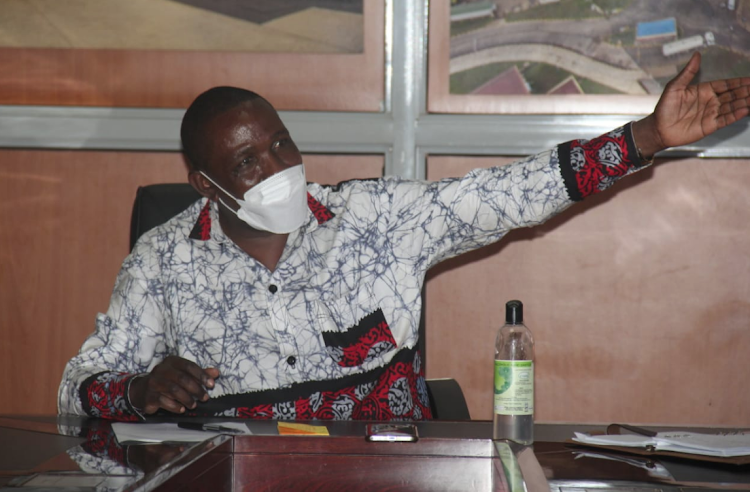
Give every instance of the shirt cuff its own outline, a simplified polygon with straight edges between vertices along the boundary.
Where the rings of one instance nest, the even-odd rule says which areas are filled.
[[[102,372],[94,375],[85,380],[78,391],[84,411],[92,417],[124,421],[144,420],[144,415],[129,402],[128,391],[132,380],[143,374],[134,375],[129,373],[107,372]]]
[[[575,140],[558,145],[559,166],[570,200],[579,201],[591,195],[605,190],[621,178],[649,165],[652,161],[645,161],[640,158],[632,133],[632,122],[626,125],[591,140]]]

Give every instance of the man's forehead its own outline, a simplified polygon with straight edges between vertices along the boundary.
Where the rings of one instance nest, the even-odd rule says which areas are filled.
[[[209,122],[203,137],[203,158],[207,167],[214,167],[213,163],[236,159],[239,155],[252,149],[264,147],[287,131],[273,107],[259,99],[242,103],[218,115]]]
[[[256,127],[256,130],[265,130],[274,133],[283,128],[283,124],[274,108],[269,103],[259,98],[254,100],[244,101],[236,106],[218,115],[214,118],[214,122],[221,126],[235,127],[238,126],[249,126]]]

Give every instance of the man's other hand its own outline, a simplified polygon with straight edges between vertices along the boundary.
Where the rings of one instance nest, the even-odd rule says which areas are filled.
[[[696,51],[680,73],[667,84],[653,113],[647,117],[635,123],[633,127],[633,135],[644,156],[652,156],[656,153],[667,148],[690,144],[703,138],[722,128],[747,116],[750,112],[750,77],[719,80],[690,85],[700,69],[701,57],[700,53]]]
[[[213,388],[215,384],[214,379],[220,376],[219,370],[215,368],[203,369],[193,362],[177,356],[170,356],[154,367],[150,374],[138,378],[131,383],[129,394],[130,402],[145,414],[153,414],[161,408],[174,413],[183,413],[188,409],[196,408],[198,401],[207,401],[209,397],[207,390]]]

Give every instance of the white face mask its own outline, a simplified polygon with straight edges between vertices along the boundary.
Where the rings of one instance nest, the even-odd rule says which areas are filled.
[[[233,198],[240,207],[236,212],[219,197],[219,201],[228,209],[253,228],[279,234],[289,233],[301,227],[306,219],[309,210],[307,202],[307,189],[304,168],[302,164],[281,171],[262,181],[245,192],[243,199],[237,199],[200,170],[200,173],[227,195]]]

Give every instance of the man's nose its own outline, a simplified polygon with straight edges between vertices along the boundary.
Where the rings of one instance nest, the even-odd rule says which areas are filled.
[[[267,157],[265,160],[265,171],[266,177],[270,176],[291,167],[291,164],[287,163],[282,157],[277,154],[273,152],[269,152]]]

